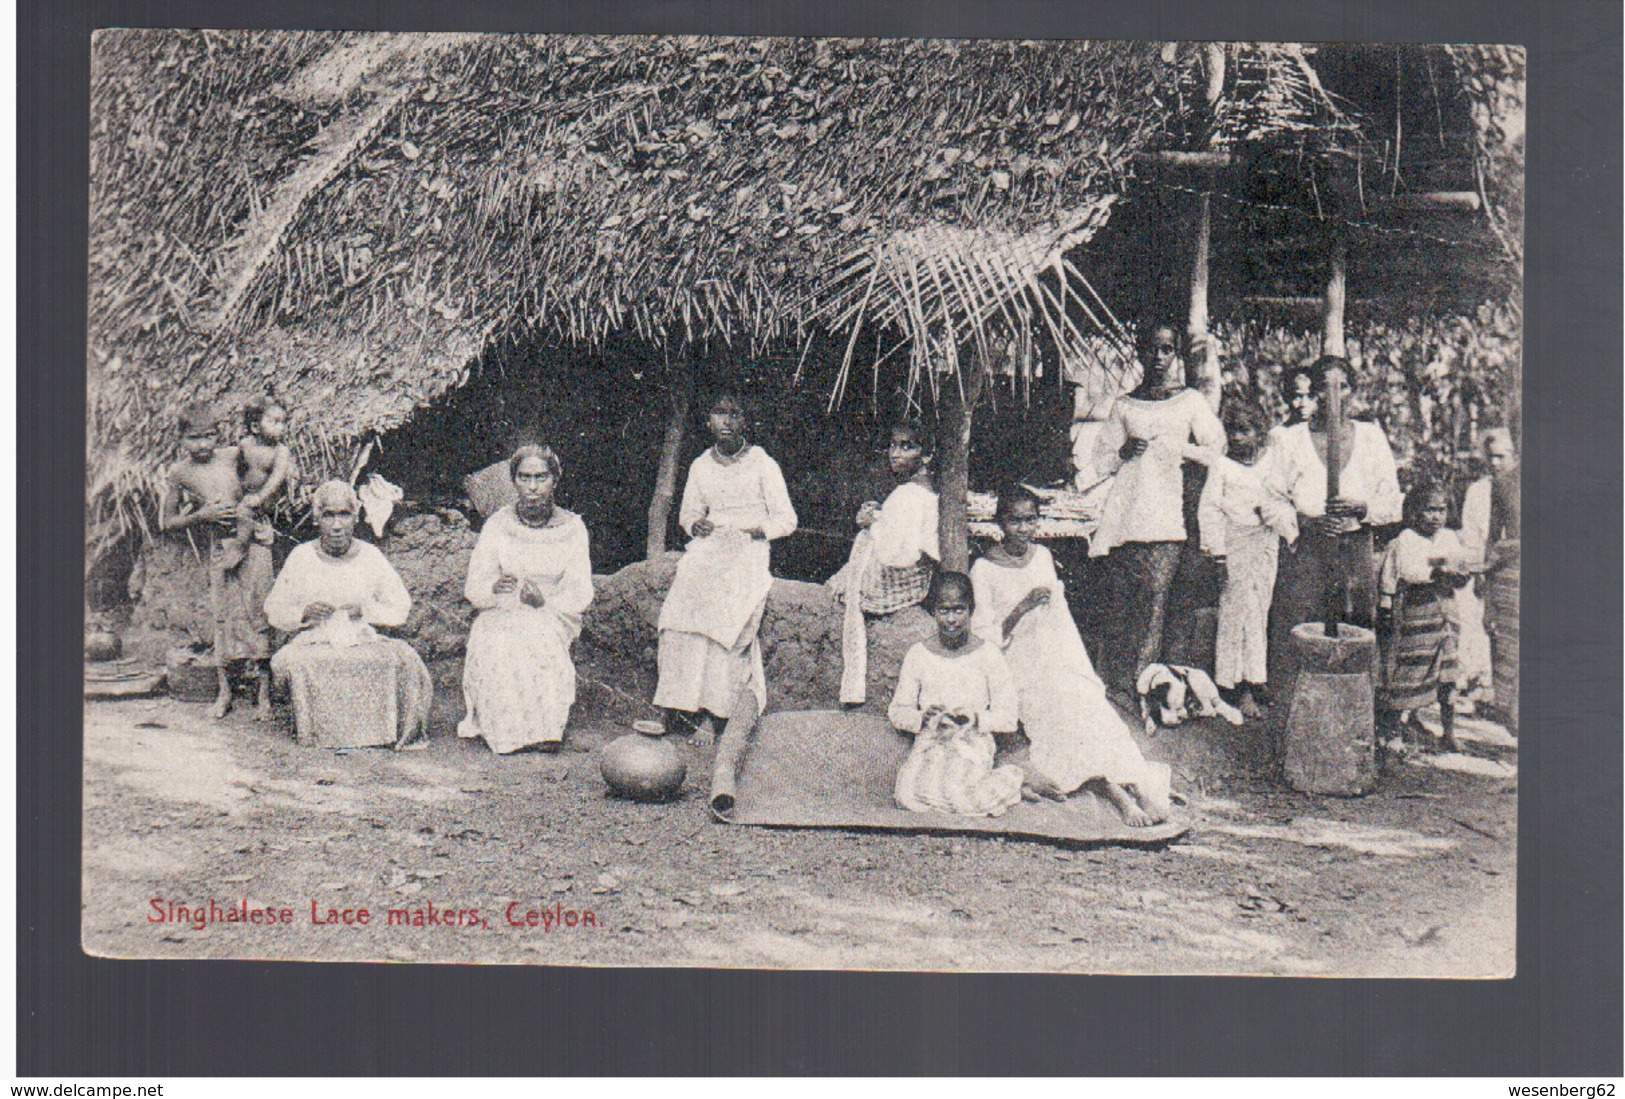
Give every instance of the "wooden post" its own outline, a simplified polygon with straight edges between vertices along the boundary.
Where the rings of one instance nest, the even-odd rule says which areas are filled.
[[[1200,365],[1190,364],[1197,372],[1197,377],[1187,379],[1206,396],[1214,410],[1218,410],[1222,387],[1217,348],[1209,333],[1210,246],[1212,227],[1212,206],[1211,189],[1205,186],[1198,198],[1198,213],[1192,269],[1188,335],[1192,344],[1200,344],[1203,360]],[[1212,144],[1214,121],[1224,87],[1226,60],[1225,46],[1221,43],[1208,43],[1205,50],[1207,81],[1205,96],[1208,113],[1208,144]]]
[[[646,559],[655,560],[667,550],[668,519],[676,490],[679,458],[685,435],[691,399],[690,379],[685,363],[674,377],[668,374],[669,394],[669,417],[665,431],[653,495],[649,506],[646,545]]]
[[[1346,356],[1345,323],[1346,281],[1346,244],[1339,234],[1334,239],[1332,246],[1331,271],[1325,293],[1323,343],[1321,352],[1325,355]]]
[[[1343,460],[1344,402],[1345,375],[1342,370],[1335,367],[1327,371],[1324,386],[1324,397],[1326,404],[1327,443],[1326,464],[1326,499],[1328,507],[1340,497],[1340,479]],[[1333,592],[1327,601],[1324,622],[1325,635],[1329,638],[1339,638],[1339,623],[1347,602],[1348,577],[1343,577],[1333,585]]]
[[[969,454],[974,410],[982,391],[984,364],[974,358],[968,363],[969,371],[962,366],[957,379],[951,376],[944,381],[943,387],[947,402],[947,415],[943,418],[942,464],[940,468],[939,499],[939,539],[942,567],[947,570],[965,572],[969,569],[969,545],[967,499]]]
[[[1192,344],[1200,346],[1202,358],[1200,363],[1192,362],[1189,367],[1197,371],[1197,377],[1187,379],[1187,384],[1194,383],[1217,412],[1222,388],[1217,347],[1209,332],[1209,291],[1211,222],[1211,192],[1204,192],[1199,195],[1198,221],[1192,271],[1188,334]]]

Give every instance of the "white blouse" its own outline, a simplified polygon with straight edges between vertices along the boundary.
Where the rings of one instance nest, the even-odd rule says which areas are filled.
[[[518,590],[498,596],[492,589],[503,576],[532,581],[542,591],[545,606],[570,620],[577,620],[594,598],[588,532],[579,515],[559,508],[560,521],[545,527],[531,527],[521,522],[512,506],[505,506],[492,515],[483,527],[470,560],[465,589],[466,599],[480,610],[519,604]]]
[[[1383,430],[1373,422],[1353,421],[1354,435],[1352,449],[1339,479],[1342,498],[1363,502],[1368,510],[1364,522],[1373,525],[1391,524],[1401,520],[1403,499],[1398,480],[1395,460]],[[1285,427],[1272,434],[1271,445],[1260,465],[1267,487],[1290,500],[1298,514],[1312,517],[1325,515],[1327,467],[1316,450],[1307,422]]]
[[[1389,545],[1385,553],[1379,574],[1379,587],[1385,603],[1398,591],[1400,583],[1419,585],[1431,583],[1435,577],[1435,568],[1429,559],[1441,557],[1446,559],[1445,569],[1455,571],[1463,568],[1466,553],[1455,532],[1447,528],[1438,531],[1430,539],[1411,529],[1402,530]]]
[[[935,654],[922,643],[916,643],[905,655],[894,697],[887,714],[895,728],[912,733],[919,733],[925,710],[936,705],[949,711],[976,715],[979,730],[989,733],[1014,733],[1019,725],[1019,700],[1012,675],[998,647],[976,639],[974,649],[951,657]]]
[[[334,559],[321,551],[317,540],[298,545],[290,554],[265,601],[266,618],[274,628],[291,633],[309,624],[304,621],[305,606],[319,602],[335,607],[353,605],[361,607],[363,620],[369,625],[391,627],[403,625],[411,609],[411,598],[397,573],[377,547],[355,539],[343,558]]]
[[[1216,556],[1226,556],[1232,536],[1248,536],[1256,528],[1267,527],[1289,542],[1295,541],[1298,533],[1296,514],[1290,502],[1269,489],[1263,481],[1267,451],[1256,466],[1248,466],[1228,458],[1220,458],[1211,466],[1200,500],[1198,514],[1201,549]]]
[[[714,447],[707,449],[691,465],[679,512],[679,525],[690,534],[695,523],[704,517],[717,527],[741,531],[757,528],[762,530],[769,541],[794,533],[798,522],[782,474],[776,462],[761,447],[747,446],[743,452],[731,459],[720,456]]]
[[[1207,464],[1224,450],[1225,432],[1206,397],[1196,389],[1185,389],[1161,400],[1144,400],[1126,396],[1118,399],[1096,442],[1094,457],[1097,470],[1103,474],[1116,472],[1089,553],[1098,557],[1127,542],[1183,541],[1187,536],[1183,513],[1183,461],[1189,458]],[[1119,451],[1128,438],[1144,439],[1149,446],[1141,455],[1125,460]]]
[[[875,557],[882,565],[892,568],[908,568],[918,564],[922,555],[940,561],[938,538],[938,495],[928,487],[911,481],[897,486],[887,497],[877,514],[870,530],[875,546]]]

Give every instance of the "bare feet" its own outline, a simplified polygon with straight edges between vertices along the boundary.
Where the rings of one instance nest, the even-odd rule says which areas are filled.
[[[217,695],[215,700],[210,709],[210,717],[217,720],[223,718],[230,712],[232,705],[232,696],[229,686],[223,686]]]
[[[270,686],[268,678],[262,676],[259,680],[256,706],[254,716],[254,721],[265,722],[272,720],[273,716],[270,694]]]
[[[1024,793],[1029,791],[1039,797],[1055,801],[1066,801],[1069,793],[1064,790],[1050,777],[1030,765],[1024,767],[1024,776],[1023,789]]]
[[[1257,720],[1263,717],[1264,713],[1255,698],[1253,692],[1249,689],[1244,689],[1236,706],[1247,720]]]
[[[1144,812],[1150,819],[1152,824],[1163,823],[1168,819],[1172,811],[1170,804],[1148,796],[1137,784],[1126,784],[1124,788],[1133,798]]]
[[[1104,788],[1107,798],[1119,813],[1125,823],[1131,827],[1148,827],[1156,822],[1152,818],[1141,806],[1138,800],[1130,795],[1120,784],[1106,781]]]
[[[691,742],[697,747],[710,747],[715,743],[716,737],[715,719],[709,714],[705,714],[699,721]]]
[[[1043,799],[1060,802],[1067,801],[1067,794],[1049,780],[1041,777],[1036,777],[1024,782],[1022,788],[1023,797],[1029,800],[1035,801]]]

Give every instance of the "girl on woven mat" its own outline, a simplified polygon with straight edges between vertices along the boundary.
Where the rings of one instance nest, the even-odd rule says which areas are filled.
[[[1022,485],[1011,485],[999,492],[996,514],[1003,538],[972,566],[973,630],[994,649],[1003,651],[1016,686],[1021,726],[1031,746],[1025,769],[1029,790],[1060,800],[1086,786],[1098,788],[1130,827],[1146,827],[1168,819],[1170,770],[1166,764],[1146,761],[1123,719],[1111,705],[1071,615],[1049,550],[1033,540],[1039,513],[1038,496]]]
[[[971,580],[963,573],[948,571],[934,575],[925,604],[936,622],[936,635],[908,649],[888,715],[896,729],[915,735],[913,746],[896,779],[895,798],[901,807],[917,812],[941,811],[971,816],[998,816],[1023,798],[1023,771],[1009,764],[996,766],[994,734],[1012,734],[1017,730],[1018,703],[1014,680],[998,649],[974,635],[970,628],[975,601]]]

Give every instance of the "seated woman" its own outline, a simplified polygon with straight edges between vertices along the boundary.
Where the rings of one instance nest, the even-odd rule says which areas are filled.
[[[581,615],[593,598],[588,532],[578,515],[555,506],[553,497],[561,472],[560,460],[548,446],[519,446],[507,464],[518,500],[497,510],[484,525],[471,558],[465,590],[466,598],[480,611],[469,634],[463,681],[466,715],[457,729],[460,737],[482,737],[492,750],[503,755],[533,745],[555,751],[561,743],[577,685],[569,647],[580,632]]]
[[[996,516],[1003,538],[971,567],[975,607],[973,626],[978,635],[1005,654],[1017,689],[1021,724],[1031,745],[1025,781],[1037,793],[1061,799],[1089,783],[1096,783],[1129,826],[1144,827],[1167,820],[1170,776],[1168,765],[1145,760],[1125,723],[1107,700],[1105,687],[1095,671],[1067,605],[1049,550],[1032,540],[1040,509],[1037,496],[1017,484],[999,492]]]
[[[710,744],[720,722],[729,719],[739,690],[751,690],[759,711],[766,706],[766,683],[758,634],[772,584],[769,543],[794,533],[798,522],[779,466],[761,447],[750,444],[747,435],[749,420],[743,400],[724,390],[712,401],[706,423],[716,442],[692,463],[680,506],[678,523],[690,536],[658,618],[658,679],[653,704],[666,710],[668,728],[682,730],[681,714],[699,714],[696,742]]]
[[[942,572],[932,579],[926,604],[936,622],[936,635],[908,650],[888,715],[895,728],[915,735],[914,744],[897,777],[893,796],[901,807],[917,812],[940,811],[973,816],[998,816],[1022,799],[1023,772],[1013,765],[993,765],[996,749],[993,734],[1011,734],[1017,730],[1017,696],[1010,672],[997,648],[976,637],[970,629],[975,602],[971,580],[960,572]]]
[[[902,421],[892,428],[887,457],[890,471],[897,484],[883,503],[864,502],[855,519],[859,530],[847,564],[827,582],[844,604],[842,640],[843,671],[840,695],[842,704],[859,705],[867,701],[868,659],[866,616],[890,615],[923,603],[940,553],[938,546],[938,500],[928,469],[934,446],[924,426],[916,421]]]
[[[273,656],[270,668],[277,679],[291,684],[297,740],[332,748],[392,746],[398,749],[423,747],[433,688],[429,673],[415,651],[403,641],[378,635],[373,627],[403,625],[410,610],[411,599],[398,575],[376,547],[353,539],[360,506],[350,485],[335,479],[318,488],[312,506],[320,536],[293,549],[264,604],[270,625],[298,635]]]

